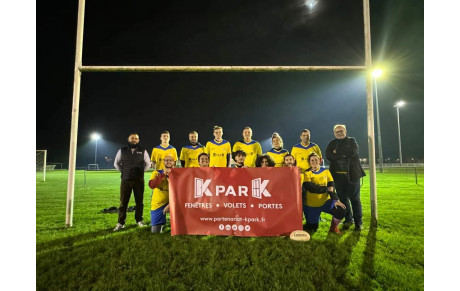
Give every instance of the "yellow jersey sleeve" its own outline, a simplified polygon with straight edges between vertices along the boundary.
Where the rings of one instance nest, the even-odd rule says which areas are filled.
[[[168,203],[169,203],[169,182],[168,178],[166,178],[155,189],[153,189],[151,199],[151,210],[155,210],[159,208]],[[154,170],[151,175],[150,180],[154,179],[163,172],[161,169],[160,171]]]

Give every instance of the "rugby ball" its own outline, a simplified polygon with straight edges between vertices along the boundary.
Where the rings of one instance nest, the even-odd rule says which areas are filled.
[[[296,241],[309,241],[310,239],[310,234],[307,232],[303,230],[294,230],[290,235],[290,239]]]

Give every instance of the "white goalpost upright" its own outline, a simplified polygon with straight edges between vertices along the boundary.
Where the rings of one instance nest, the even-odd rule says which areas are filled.
[[[47,163],[46,165],[47,150],[36,150],[36,172],[43,172],[43,183],[46,179],[46,169]]]

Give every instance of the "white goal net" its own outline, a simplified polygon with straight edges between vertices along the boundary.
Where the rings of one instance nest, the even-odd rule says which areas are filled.
[[[46,177],[46,162],[47,150],[36,150],[36,169],[37,179],[39,179],[43,181],[45,181]]]

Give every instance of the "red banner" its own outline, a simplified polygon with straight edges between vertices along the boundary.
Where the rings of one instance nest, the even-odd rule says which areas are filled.
[[[198,235],[226,235],[250,237],[255,236],[270,236],[289,235],[292,231],[302,229],[302,205],[299,168],[280,167],[282,168],[183,168],[172,169],[170,176],[169,195],[171,226],[171,235],[187,234]]]

